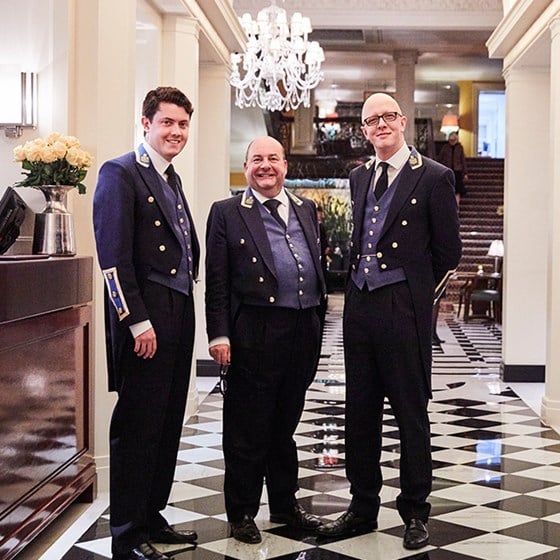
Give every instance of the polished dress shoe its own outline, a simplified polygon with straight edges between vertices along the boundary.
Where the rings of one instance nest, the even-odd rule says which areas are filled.
[[[154,542],[168,544],[180,544],[193,543],[197,538],[197,532],[189,530],[185,531],[177,531],[169,526],[167,526],[150,535],[150,542]]]
[[[351,511],[347,511],[337,519],[331,522],[322,525],[316,529],[317,534],[324,536],[333,537],[349,536],[358,533],[365,533],[373,531],[377,529],[378,525],[376,520],[372,520],[358,515]]]
[[[149,543],[142,543],[128,552],[123,554],[113,554],[113,560],[170,560],[170,558],[154,549]]]
[[[259,544],[262,540],[261,535],[253,519],[254,518],[247,514],[238,522],[230,522],[231,527],[232,537],[239,541],[250,544]]]
[[[403,540],[403,546],[407,549],[419,549],[429,544],[429,534],[426,525],[422,520],[413,518],[406,523],[405,532]]]
[[[320,518],[306,511],[300,504],[295,504],[290,512],[278,513],[270,513],[270,522],[285,524],[290,527],[310,531],[314,531],[322,525]]]

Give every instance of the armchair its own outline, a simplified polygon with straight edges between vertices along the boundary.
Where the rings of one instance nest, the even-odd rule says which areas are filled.
[[[502,295],[502,277],[498,274],[483,275],[475,274],[469,281],[465,287],[463,292],[464,314],[464,321],[468,322],[472,319],[483,319],[493,322],[501,323]]]

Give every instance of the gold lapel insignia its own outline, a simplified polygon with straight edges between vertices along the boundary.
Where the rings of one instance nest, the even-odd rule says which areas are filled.
[[[286,191],[289,197],[293,202],[299,206],[303,205],[303,201],[293,193],[287,190],[288,191]]]
[[[409,159],[409,164],[410,166],[413,170],[418,168],[422,166],[423,162],[421,154],[415,151],[413,151],[410,156]]]
[[[150,164],[150,159],[149,155],[145,152],[141,146],[139,146],[136,152],[136,159],[137,163],[147,168]]]
[[[247,190],[242,194],[241,205],[242,206],[246,208],[252,208],[254,203],[254,198],[252,195],[248,196],[248,190]]]

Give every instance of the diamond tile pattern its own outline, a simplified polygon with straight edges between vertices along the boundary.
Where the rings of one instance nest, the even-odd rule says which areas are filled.
[[[403,526],[394,506],[398,490],[399,433],[387,403],[385,415],[382,504],[377,532],[345,539],[322,539],[269,521],[266,491],[256,523],[264,533],[261,545],[245,545],[230,538],[222,496],[223,468],[220,433],[222,396],[214,389],[203,401],[197,414],[185,424],[170,505],[164,514],[175,528],[195,529],[199,535],[198,545],[185,548],[168,546],[161,549],[177,560],[341,560],[402,559],[431,560],[560,559],[560,435],[540,423],[536,414],[497,376],[502,332],[497,327],[478,324],[465,325],[451,317],[444,317],[438,334],[445,342],[434,348],[434,398],[430,404],[434,474],[429,546],[417,552],[406,551],[402,545]],[[305,413],[295,436],[300,453],[300,501],[305,508],[327,519],[336,518],[350,504],[349,486],[344,474],[344,374],[341,333],[341,298],[331,294],[322,354],[316,378],[309,390]],[[110,541],[106,511],[65,554],[63,560],[99,560],[110,558]]]

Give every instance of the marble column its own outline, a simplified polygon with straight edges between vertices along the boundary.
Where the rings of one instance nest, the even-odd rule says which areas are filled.
[[[291,154],[316,154],[315,143],[315,137],[314,118],[316,110],[314,100],[314,92],[310,91],[310,107],[305,107],[301,104],[294,112],[294,121],[292,131]]]
[[[544,154],[548,148],[549,96],[549,78],[548,69],[515,64],[504,72],[506,84],[506,128],[508,132],[505,157],[504,222],[503,303],[503,321],[502,376],[505,381],[542,381],[544,376],[547,329],[546,321],[547,307],[546,287],[548,232],[548,207],[551,195],[548,159]],[[530,107],[531,118],[526,116]]]
[[[203,257],[205,253],[205,229],[208,213],[212,202],[229,197],[230,154],[231,90],[229,83],[229,66],[223,62],[216,64],[202,64],[200,68],[199,97],[199,105],[196,110],[199,123],[198,150],[200,165],[200,179],[196,191],[196,199],[195,218],[198,228]],[[204,311],[204,302],[201,289],[196,301],[197,327],[195,345],[195,357],[201,364],[207,364],[212,362],[208,349]],[[205,285],[204,266],[201,266],[199,287]]]
[[[405,139],[409,145],[413,144],[415,135],[414,132],[415,107],[414,101],[415,79],[415,67],[418,56],[417,50],[402,50],[393,52],[393,56],[396,66],[396,98],[404,115],[406,115],[408,120],[405,132]]]
[[[58,88],[65,88],[69,106],[60,109],[61,114],[68,114],[68,132],[78,137],[83,147],[93,155],[94,163],[86,178],[87,195],[72,197],[72,209],[76,230],[77,247],[79,255],[96,255],[92,224],[92,205],[97,171],[104,161],[130,151],[134,145],[136,42],[136,2],[132,0],[76,0],[66,23],[69,35],[67,45],[55,44],[61,61],[66,47],[68,58],[68,79],[57,81],[53,95],[56,100],[59,95]],[[92,370],[94,377],[91,381],[93,395],[95,426],[93,445],[100,493],[108,489],[109,454],[107,432],[116,394],[107,392],[107,380],[103,300],[104,283],[97,262],[94,269],[94,296],[93,315],[94,333]],[[115,40],[108,41],[107,36]]]
[[[548,135],[541,129],[539,145],[541,151],[540,158],[533,160],[545,165],[548,172],[548,190],[550,203],[548,207],[549,226],[548,267],[548,325],[545,393],[543,398],[541,414],[545,423],[556,428],[560,428],[560,346],[558,342],[560,338],[560,157],[560,111],[558,104],[560,93],[560,17],[556,16],[549,24],[551,35],[550,56],[550,97],[549,106],[550,112],[548,120],[540,123],[550,122],[550,129]],[[538,105],[533,101],[525,107],[531,110]],[[526,321],[527,329],[532,328],[531,323]]]
[[[174,162],[174,166],[181,177],[183,187],[197,230],[199,238],[204,236],[203,224],[196,220],[198,203],[197,194],[200,187],[199,182],[199,134],[201,127],[200,118],[198,114],[199,108],[199,26],[196,19],[174,15],[165,15],[163,19],[161,76],[162,84],[175,86],[185,93],[193,105],[194,111],[191,121],[187,146]],[[186,417],[190,416],[197,410],[199,402],[196,384],[196,347],[191,370],[191,380],[187,404]],[[200,310],[204,296],[203,290],[198,282],[195,286],[194,295],[196,308]]]
[[[163,84],[175,86],[185,93],[192,103],[194,108],[194,113],[191,121],[188,144],[174,163],[176,169],[181,177],[184,191],[190,204],[195,206],[198,172],[198,137],[200,125],[200,119],[197,115],[199,104],[199,26],[196,19],[182,16],[167,15],[163,18],[161,79]]]

